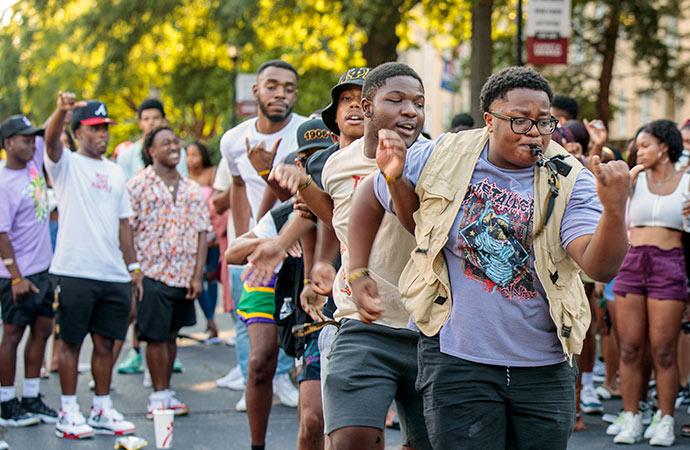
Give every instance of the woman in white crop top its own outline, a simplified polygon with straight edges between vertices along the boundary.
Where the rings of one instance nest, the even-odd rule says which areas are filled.
[[[652,445],[671,445],[674,439],[673,418],[674,404],[679,383],[676,351],[682,315],[688,299],[684,252],[682,245],[683,209],[690,187],[690,175],[675,171],[674,165],[684,149],[681,134],[672,121],[658,120],[644,126],[637,132],[637,163],[646,167],[634,183],[630,203],[630,248],[614,284],[616,315],[615,319],[620,343],[620,376],[625,417],[621,432],[613,440],[617,443],[634,443],[642,438],[641,416],[638,411],[638,402],[643,381],[643,359],[647,342],[650,346],[657,380],[658,399],[661,418],[659,424],[647,434]]]

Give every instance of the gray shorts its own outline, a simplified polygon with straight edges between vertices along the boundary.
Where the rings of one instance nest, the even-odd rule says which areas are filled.
[[[326,376],[322,380],[324,387],[324,412],[326,433],[345,427],[368,427],[384,430],[386,414],[391,404],[395,399],[402,432],[402,444],[420,450],[431,449],[424,420],[422,396],[415,389],[417,370],[417,344],[419,336],[417,332],[405,329],[395,329],[380,325],[367,325],[357,320],[344,320],[335,337],[329,354]]]
[[[320,361],[320,380],[324,380],[327,374],[328,360],[331,350],[333,341],[339,328],[334,325],[327,325],[319,332],[318,343],[319,352],[321,356]],[[324,393],[324,383],[321,383],[322,404],[325,398]]]

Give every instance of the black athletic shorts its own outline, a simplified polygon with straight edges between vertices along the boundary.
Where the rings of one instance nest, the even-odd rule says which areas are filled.
[[[69,344],[80,344],[83,340],[87,333],[97,334],[106,338],[117,340],[125,339],[131,305],[131,282],[111,282],[64,276],[58,276],[59,289],[58,304],[56,315],[56,330],[60,338]]]
[[[55,286],[54,278],[46,271],[25,277],[39,289],[38,294],[30,290],[28,294],[19,299],[18,303],[14,303],[12,298],[11,279],[4,278],[0,278],[0,304],[2,311],[2,320],[7,323],[23,327],[33,324],[38,316],[52,318],[54,315],[52,303],[53,303]]]
[[[142,341],[163,342],[168,341],[170,335],[185,326],[193,326],[196,322],[195,301],[184,298],[187,292],[186,288],[171,287],[159,281],[144,276],[143,283],[143,299],[137,303],[136,320],[136,334],[138,339]]]

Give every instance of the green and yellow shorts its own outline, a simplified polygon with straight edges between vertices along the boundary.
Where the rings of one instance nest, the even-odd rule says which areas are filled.
[[[251,287],[244,283],[241,297],[237,306],[237,314],[240,319],[247,326],[253,323],[275,323],[274,317],[275,309],[275,282],[276,278],[274,275],[270,282],[266,285]]]

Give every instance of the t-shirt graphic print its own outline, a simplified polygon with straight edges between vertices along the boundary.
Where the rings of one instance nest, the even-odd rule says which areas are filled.
[[[515,192],[500,188],[486,178],[478,183],[471,185],[463,202],[463,216],[458,227],[458,253],[463,256],[463,270],[466,276],[483,283],[484,288],[489,292],[499,291],[508,300],[528,300],[536,297],[537,293],[534,285],[534,276],[530,269],[530,253],[532,234],[533,198],[530,194],[524,197]]]

